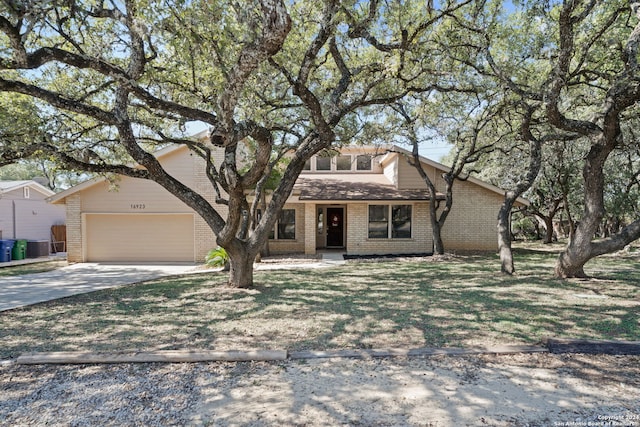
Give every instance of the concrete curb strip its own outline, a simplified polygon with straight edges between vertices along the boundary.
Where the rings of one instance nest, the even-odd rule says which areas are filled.
[[[487,354],[503,354],[548,352],[548,348],[536,346],[513,345],[513,346],[478,347],[470,348],[428,348],[406,349],[369,349],[322,351],[303,351],[289,352],[289,359],[312,359],[340,357],[345,358],[405,357],[418,356],[428,356],[445,355],[449,356],[460,355]]]
[[[287,352],[283,350],[230,351],[199,351],[177,350],[129,353],[107,353],[71,352],[32,353],[19,356],[16,361],[17,364],[103,364],[130,363],[152,363],[156,362],[167,363],[175,363],[221,361],[267,361],[286,360]]]
[[[595,354],[626,355],[640,355],[640,341],[599,340],[575,339],[547,338],[546,345],[551,353],[572,353]]]
[[[570,353],[636,355],[640,354],[640,341],[618,341],[563,339],[547,338],[545,342],[546,346],[509,345],[482,347],[458,348],[376,349],[355,349],[316,351],[257,350],[246,351],[170,350],[162,351],[123,353],[62,352],[42,353],[27,353],[20,356],[15,360],[16,364],[30,365],[41,364],[106,364],[129,363],[187,363],[221,361],[275,361],[330,358],[359,358],[363,359],[374,358],[432,356],[456,356],[490,354],[543,353]],[[7,365],[13,361],[2,361]]]
[[[211,351],[179,350],[127,353],[60,352],[23,354],[16,359],[16,364],[30,365],[41,364],[105,364],[128,363],[187,363],[217,361],[276,361],[326,358],[369,358],[447,355],[498,354],[529,353],[549,352],[546,348],[533,346],[498,346],[494,347],[470,348],[429,348],[407,349],[381,349],[313,351],[301,351],[289,352],[282,350],[226,351]]]

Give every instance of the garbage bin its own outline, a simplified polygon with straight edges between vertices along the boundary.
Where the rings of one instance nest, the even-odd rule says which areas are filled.
[[[11,261],[12,249],[14,244],[14,240],[0,240],[0,262],[7,262]]]
[[[21,260],[25,259],[26,255],[27,245],[27,240],[16,240],[13,246],[12,251],[12,260]]]

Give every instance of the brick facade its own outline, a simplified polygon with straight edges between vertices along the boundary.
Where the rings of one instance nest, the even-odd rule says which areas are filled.
[[[294,209],[296,213],[295,216],[295,239],[291,240],[287,239],[280,240],[274,239],[269,240],[269,249],[272,254],[305,253],[307,249],[305,245],[306,227],[307,227],[305,218],[306,212],[305,204],[298,203],[292,204],[285,204],[284,209]]]
[[[75,193],[66,198],[66,225],[67,241],[66,245],[67,251],[67,260],[71,263],[84,262],[83,237],[82,204],[80,195],[79,193]]]
[[[446,251],[497,251],[497,217],[502,201],[502,197],[496,193],[468,182],[455,181],[453,189],[453,206],[442,231],[443,242]]]
[[[209,251],[217,247],[216,237],[211,228],[201,216],[194,212],[194,246],[195,258],[197,262],[203,262]],[[206,169],[204,160],[197,156],[192,156],[193,162],[194,184],[194,190],[203,197],[210,203],[215,206],[217,210],[224,218],[228,211],[226,205],[215,205],[215,198],[214,191],[206,174]]]
[[[419,197],[414,198],[394,196],[393,202],[380,200],[380,193],[363,193],[363,185],[378,185],[399,189],[427,189],[415,170],[397,152],[377,156],[372,170],[328,171],[324,173],[307,172],[328,180],[340,179],[342,185],[352,186],[356,192],[335,193],[337,198],[318,197],[305,199],[294,191],[284,209],[295,209],[295,239],[273,239],[268,242],[272,254],[295,253],[314,254],[326,244],[326,237],[317,233],[318,208],[344,207],[345,251],[350,254],[424,253],[433,251],[433,238],[429,215],[429,201]],[[69,262],[83,262],[88,255],[87,248],[83,248],[87,225],[86,216],[93,214],[109,215],[166,214],[193,215],[193,254],[196,262],[202,262],[210,249],[216,248],[216,238],[208,224],[190,208],[156,184],[124,177],[117,192],[109,192],[107,182],[88,183],[66,191],[55,202],[66,202],[67,244]],[[486,250],[497,250],[496,219],[503,197],[500,189],[471,178],[467,181],[455,181],[453,207],[442,231],[446,251]],[[222,217],[227,217],[226,205],[214,205],[215,194],[206,174],[203,160],[183,147],[169,152],[163,157],[163,164],[167,163],[171,172],[213,204]],[[370,204],[380,205],[407,204],[412,205],[411,238],[398,238],[372,239],[368,237],[368,208]],[[443,183],[439,175],[445,167],[429,160],[424,159],[428,172],[442,193]],[[222,160],[223,150],[213,159],[217,164]],[[142,206],[144,211],[135,210]],[[356,194],[355,198],[348,194]]]
[[[400,239],[369,239],[368,234],[368,203],[355,203],[347,205],[348,226],[347,231],[347,253],[356,255],[402,253],[432,253],[433,245],[431,227],[428,221],[428,203],[424,202],[413,203],[405,202],[412,205],[412,237]],[[383,202],[376,202],[372,204],[390,204]]]

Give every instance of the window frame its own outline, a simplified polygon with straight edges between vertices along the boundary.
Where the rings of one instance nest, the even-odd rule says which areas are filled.
[[[378,240],[407,240],[413,238],[414,204],[408,203],[372,203],[367,205],[367,239]],[[375,207],[381,206],[385,207],[386,226],[386,236],[382,237],[372,236],[371,223],[372,223],[371,216],[371,207]],[[394,225],[393,210],[394,207],[399,208],[409,208],[410,212],[409,225],[409,236],[394,236],[394,233],[397,234],[397,230]],[[372,222],[376,223],[380,223],[384,222],[380,220]]]
[[[283,208],[280,213],[275,225],[276,232],[273,240],[284,240],[289,241],[296,240],[296,215],[297,213],[295,208],[289,208],[285,209]],[[293,225],[293,237],[281,237],[281,228],[282,222],[281,222],[284,213],[290,211],[292,214],[293,223],[286,223]]]
[[[368,172],[373,170],[373,156],[369,154],[358,154],[360,155],[356,155],[355,166],[355,171],[358,172]],[[362,157],[367,157],[369,160],[368,165],[368,169],[360,169],[359,166],[359,161],[358,159]]]
[[[332,169],[333,162],[331,157],[325,156],[315,156],[315,162],[313,162],[315,167],[315,171],[320,172],[331,172],[333,168]],[[321,160],[326,160],[324,159],[328,160],[328,169],[320,169],[318,166],[318,162]]]
[[[340,154],[336,156],[335,157],[335,171],[338,172],[349,172],[353,171],[352,155],[350,154]],[[348,162],[349,168],[347,169],[341,169],[340,166],[340,158],[344,158],[342,159],[348,158]]]
[[[297,234],[296,226],[297,222],[297,210],[294,208],[283,208],[280,213],[272,229],[270,230],[268,238],[269,240],[280,241],[295,241]],[[280,237],[280,225],[282,216],[285,211],[293,211],[293,238]],[[258,222],[260,219],[262,214],[259,208],[257,212]]]
[[[370,173],[374,171],[374,166],[373,162],[375,157],[373,154],[340,153],[330,156],[320,155],[316,154],[306,161],[301,172],[306,173]],[[341,158],[349,160],[349,168],[343,168],[340,166]],[[367,158],[366,164],[367,168],[359,168],[359,159],[363,158]],[[323,166],[329,168],[323,169],[318,169],[318,162],[325,163]]]

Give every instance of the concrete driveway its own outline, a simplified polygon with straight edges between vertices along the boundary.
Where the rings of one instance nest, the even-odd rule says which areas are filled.
[[[149,265],[124,265],[93,263],[79,263],[48,272],[17,276],[0,277],[0,311],[2,311],[78,294],[86,293],[102,289],[134,283],[172,275],[182,274],[197,271],[194,264],[172,265],[157,264]]]

